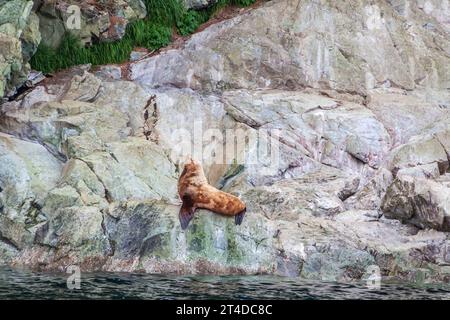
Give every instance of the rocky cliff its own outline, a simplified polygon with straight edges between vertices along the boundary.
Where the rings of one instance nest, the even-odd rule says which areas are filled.
[[[264,273],[328,280],[360,279],[371,265],[379,266],[383,275],[412,280],[449,281],[450,273],[450,45],[448,1],[382,1],[356,0],[345,1],[274,0],[196,33],[182,45],[122,66],[104,66],[93,70],[86,65],[63,71],[15,99],[2,105],[0,123],[0,263],[16,266],[29,266],[45,270],[63,270],[70,265],[80,265],[82,270],[139,271],[159,273],[245,274]],[[241,227],[226,218],[201,210],[184,233],[178,223],[179,200],[175,189],[180,170],[180,144],[173,133],[181,130],[195,142],[198,128],[223,133],[240,129],[257,134],[277,132],[278,150],[275,169],[262,158],[250,162],[251,155],[258,153],[259,144],[251,142],[237,152],[245,161],[211,165],[213,153],[202,158],[211,183],[241,197],[247,203],[247,214]],[[205,141],[205,147],[218,147],[225,142],[219,139]]]
[[[15,93],[16,87],[21,85],[27,80],[30,69],[28,61],[36,51],[41,39],[41,35],[39,29],[39,19],[36,14],[32,12],[33,2],[24,0],[14,0],[10,1],[2,0],[0,2],[0,103],[4,95],[11,95]]]

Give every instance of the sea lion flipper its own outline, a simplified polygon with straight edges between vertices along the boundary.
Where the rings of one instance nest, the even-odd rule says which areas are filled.
[[[244,216],[246,212],[246,209],[245,209],[236,215],[235,216],[235,223],[236,225],[240,225],[242,223]]]
[[[194,215],[195,209],[193,206],[193,203],[191,199],[188,195],[184,195],[182,201],[183,199],[183,203],[179,213],[179,218],[181,226],[181,227],[184,231],[188,226]]]

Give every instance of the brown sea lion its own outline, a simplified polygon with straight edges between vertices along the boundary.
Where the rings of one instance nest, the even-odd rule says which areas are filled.
[[[210,185],[207,180],[201,165],[192,159],[185,164],[184,169],[179,179],[178,186],[179,195],[183,203],[179,213],[179,217],[182,229],[186,229],[194,215],[196,209],[199,208],[207,209],[213,212],[229,216],[235,216],[235,224],[240,226],[246,211],[246,205],[237,197],[219,190]]]

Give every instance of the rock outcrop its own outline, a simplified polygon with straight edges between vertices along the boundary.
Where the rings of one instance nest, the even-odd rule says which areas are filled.
[[[24,83],[27,79],[30,67],[28,62],[37,49],[41,39],[41,35],[39,29],[39,20],[35,13],[32,13],[33,1],[21,0],[13,0],[9,1],[0,1],[0,100],[6,95],[11,96],[16,92],[16,88]]]
[[[450,40],[444,18],[417,0],[404,7],[400,1],[377,1],[353,0],[344,2],[273,0],[237,17],[212,25],[188,39],[184,46],[130,63],[126,68],[108,65],[92,71],[85,65],[55,75],[21,97],[2,106],[0,128],[0,263],[60,271],[75,263],[84,270],[141,271],[156,273],[246,274],[265,273],[328,280],[361,279],[371,265],[379,266],[383,275],[409,280],[450,281],[449,202]],[[200,209],[185,232],[181,230],[177,215],[181,204],[175,188],[183,159],[189,154],[200,155],[210,183],[239,196],[248,206],[243,225],[236,227],[233,220]],[[229,146],[228,133],[236,133],[245,143]],[[270,145],[270,153],[260,147]]]
[[[450,232],[450,175],[447,174],[434,180],[408,175],[397,178],[389,188],[385,197],[383,205],[383,209],[386,213],[386,217],[397,219],[411,223],[421,228],[431,228]]]
[[[397,88],[406,90],[429,88],[429,95],[434,90],[447,91],[450,80],[448,60],[450,42],[448,34],[434,17],[414,10],[420,1],[410,1],[407,18],[401,16],[385,1],[370,3],[366,1],[353,1],[342,3],[332,3],[325,1],[270,1],[260,10],[256,10],[211,27],[208,32],[194,35],[183,50],[172,50],[132,66],[132,78],[153,86],[170,85],[206,90],[274,88],[294,90],[309,87],[367,95],[367,90],[379,88]],[[435,25],[434,29],[423,27],[426,23],[432,21]],[[163,71],[170,62],[171,72]],[[436,94],[444,100],[448,95]]]
[[[69,0],[65,1],[43,0],[35,1],[35,8],[36,12],[39,17],[40,29],[43,36],[43,43],[48,46],[54,48],[58,47],[65,33],[69,32],[77,37],[85,44],[90,44],[102,41],[112,41],[121,39],[124,36],[127,24],[132,21],[144,18],[147,13],[144,2],[140,0],[120,0],[106,1],[102,0],[90,1],[77,1]]]

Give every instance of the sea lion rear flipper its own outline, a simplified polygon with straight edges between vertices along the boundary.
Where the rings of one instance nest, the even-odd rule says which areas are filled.
[[[195,209],[193,206],[193,203],[189,195],[184,195],[182,200],[183,202],[182,206],[180,209],[179,214],[179,218],[181,226],[181,227],[184,231],[188,226],[194,215]]]
[[[235,216],[235,223],[236,225],[240,225],[242,223],[244,216],[246,212],[246,209],[243,210],[239,213],[236,215]]]

